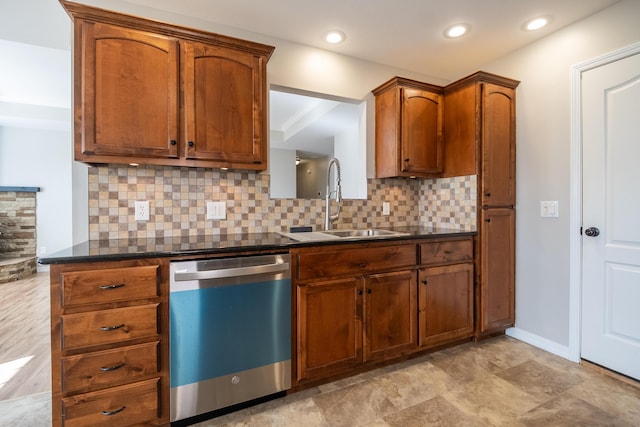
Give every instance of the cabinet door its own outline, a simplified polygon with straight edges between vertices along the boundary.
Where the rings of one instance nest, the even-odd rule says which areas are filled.
[[[418,296],[419,302],[419,343],[421,347],[442,344],[453,340],[471,336],[474,330],[473,313],[474,296],[473,289],[473,265],[468,263],[434,267],[419,270]]]
[[[361,280],[355,279],[339,280],[298,285],[297,290],[297,311],[298,315],[297,336],[297,380],[310,380],[322,378],[358,366],[362,361],[362,301]]]
[[[212,160],[224,168],[243,165],[253,169],[264,169],[266,165],[265,152],[265,126],[263,118],[265,98],[264,61],[262,57],[249,53],[223,47],[190,42],[181,43],[183,56],[182,67],[184,87],[184,110],[186,153],[186,159]]]
[[[481,209],[480,237],[480,331],[484,333],[494,330],[502,330],[515,324],[515,211],[511,209]]]
[[[382,359],[399,355],[404,351],[411,351],[415,349],[417,336],[416,327],[417,322],[416,311],[416,270],[373,275],[365,278],[364,283],[365,300],[364,345],[364,360]]]
[[[482,83],[482,150],[481,205],[490,207],[513,206],[515,202],[515,90],[493,84]]]
[[[75,103],[76,136],[75,149],[76,160],[96,161],[95,156],[159,157],[178,157],[178,120],[179,114],[178,93],[179,89],[178,70],[178,41],[166,37],[106,24],[79,21],[76,25],[76,57],[75,73],[82,78],[76,78]],[[109,161],[107,157],[98,161]]]
[[[402,147],[401,158],[401,171],[408,175],[435,174],[443,171],[443,143],[442,134],[443,104],[441,95],[423,90],[402,88],[401,135]]]

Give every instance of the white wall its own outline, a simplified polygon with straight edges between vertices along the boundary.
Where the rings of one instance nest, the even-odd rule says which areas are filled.
[[[487,71],[521,80],[517,93],[517,202],[516,325],[517,329],[565,347],[569,345],[569,235],[580,231],[569,229],[570,173],[570,69],[571,65],[593,58],[640,40],[640,1],[626,0],[483,67]],[[540,200],[559,200],[560,217],[556,219],[540,218],[539,205]]]
[[[360,137],[358,129],[352,129],[335,136],[334,143],[334,156],[340,161],[341,167],[341,189],[343,197],[348,198],[354,198],[350,195],[363,195],[359,198],[367,198],[366,165],[366,156],[363,154],[366,147]]]
[[[42,187],[37,196],[37,256],[45,255],[69,247],[73,241],[72,163],[71,102],[71,58],[69,50],[55,49],[4,40],[0,40],[0,55],[3,59],[0,69],[0,185]],[[85,203],[84,223],[88,222]],[[89,231],[85,226],[84,239]],[[81,192],[83,187],[77,187]]]
[[[296,155],[295,150],[289,150],[271,149],[269,158],[270,180],[270,198],[276,199],[279,198],[296,198],[296,166],[295,168]]]
[[[46,247],[46,254],[64,249],[72,244],[71,161],[71,136],[69,130],[65,131],[8,126],[0,126],[0,186],[25,186],[40,187],[41,191],[37,193],[36,214],[37,250],[40,257],[42,249]]]

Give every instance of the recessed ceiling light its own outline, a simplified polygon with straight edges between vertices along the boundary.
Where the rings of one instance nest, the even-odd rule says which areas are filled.
[[[447,28],[443,33],[445,37],[450,38],[458,38],[466,34],[470,29],[470,25],[468,24],[456,24]]]
[[[325,36],[325,40],[329,43],[333,44],[337,44],[343,42],[346,38],[346,36],[344,32],[337,30],[333,30],[328,32]]]
[[[527,21],[523,26],[523,28],[528,31],[534,31],[540,29],[544,27],[549,23],[551,19],[547,16],[542,16],[544,17],[540,17]]]

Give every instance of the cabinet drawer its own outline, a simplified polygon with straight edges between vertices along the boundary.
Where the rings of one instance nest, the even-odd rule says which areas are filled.
[[[134,300],[144,298],[152,298],[158,296],[158,265],[142,266],[82,271],[70,271],[61,273],[62,307],[80,305]]]
[[[425,265],[438,265],[462,262],[469,262],[473,260],[473,243],[471,238],[466,240],[444,241],[437,241],[420,244],[420,264]]]
[[[316,251],[302,251],[298,253],[297,279],[302,280],[314,278],[323,278],[348,276],[352,277],[364,275],[380,271],[396,270],[415,265],[416,259],[416,244],[388,246],[357,248],[342,247],[338,248],[326,248]]]
[[[62,399],[64,426],[69,427],[90,426],[94,427],[101,426],[127,426],[152,421],[158,417],[158,378],[123,386],[111,388],[103,391],[82,394]]]
[[[141,306],[113,309],[94,311],[85,313],[62,315],[62,348],[66,350],[76,348],[88,346],[121,342],[138,338],[152,337],[158,334],[157,310],[158,304],[150,304]]]
[[[65,393],[81,390],[99,389],[114,385],[135,381],[158,374],[158,341],[150,343],[125,347],[116,349],[62,358],[62,388]]]

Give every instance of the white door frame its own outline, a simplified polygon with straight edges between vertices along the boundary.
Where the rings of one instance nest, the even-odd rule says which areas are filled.
[[[582,132],[581,117],[582,113],[581,104],[582,99],[581,88],[581,77],[583,72],[640,53],[640,41],[633,44],[606,54],[599,57],[576,64],[571,67],[570,132],[570,270],[569,342],[568,358],[575,362],[580,362],[581,344],[581,313],[582,281],[582,237],[579,230],[582,225]]]

